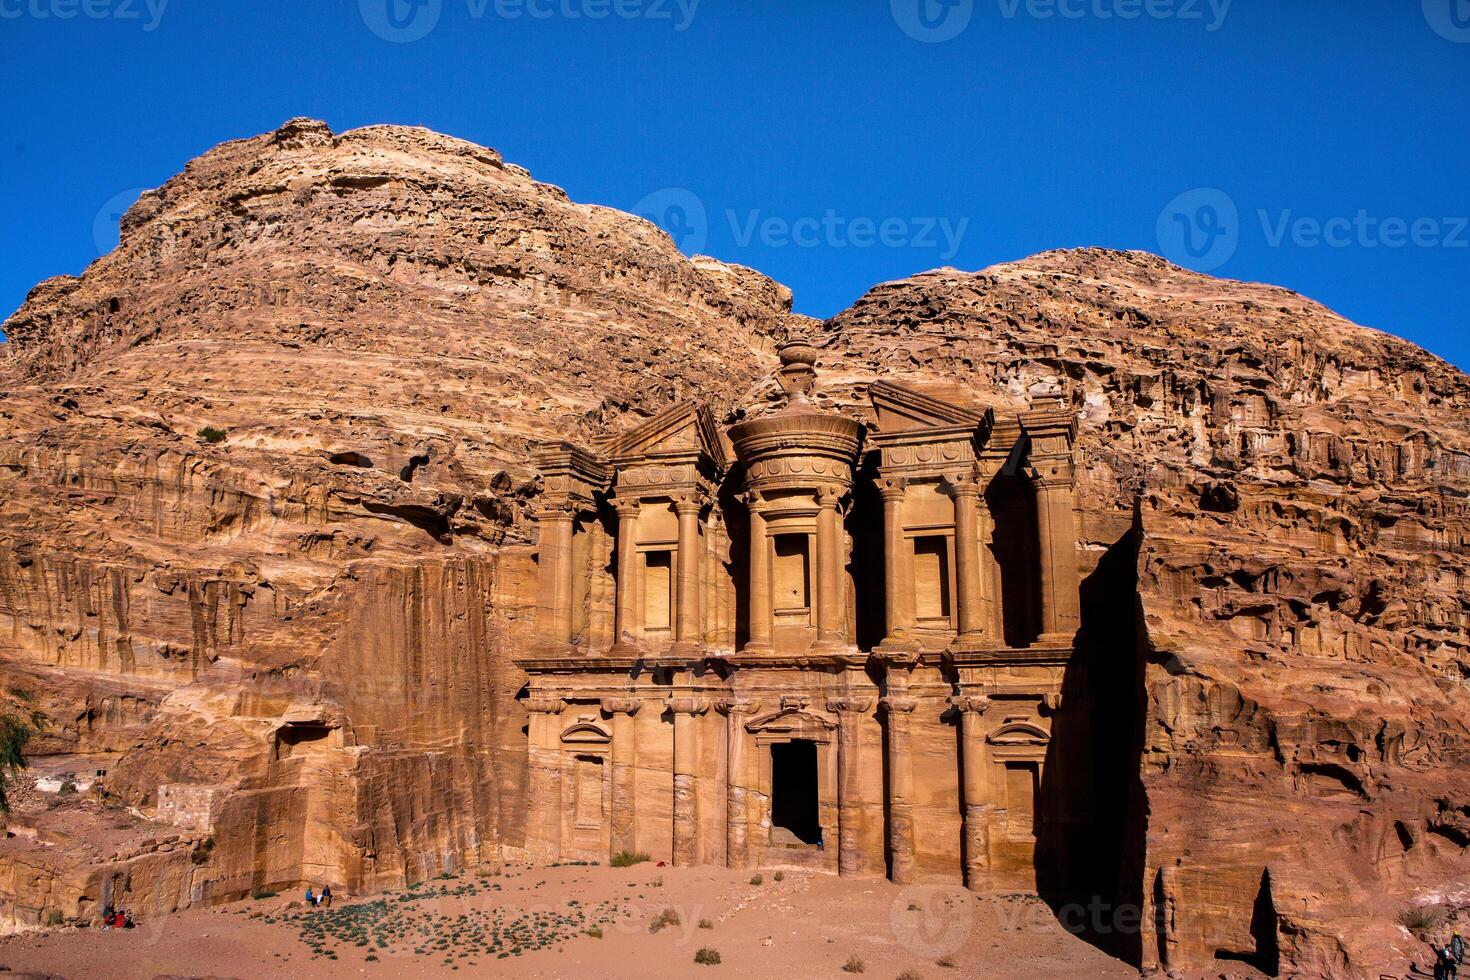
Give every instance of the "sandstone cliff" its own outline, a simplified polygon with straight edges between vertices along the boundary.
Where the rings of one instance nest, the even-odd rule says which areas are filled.
[[[105,797],[38,814],[62,846],[39,847],[25,834],[0,844],[0,893],[7,922],[31,925],[50,907],[75,915],[125,885],[137,906],[159,911],[335,875],[356,891],[412,881],[520,845],[526,724],[510,650],[529,630],[534,601],[528,445],[537,438],[604,435],[693,393],[727,410],[757,411],[772,391],[773,345],[793,327],[789,291],[750,270],[683,256],[652,224],[608,209],[577,204],[487,149],[418,129],[379,126],[340,134],[299,119],[273,133],[216,147],[127,212],[118,249],[83,273],[42,283],[4,327],[13,342],[0,349],[0,682],[34,692],[54,722],[38,749],[103,761]],[[1091,695],[1117,734],[1106,754],[1117,789],[1093,844],[1118,852],[1096,895],[1146,909],[1142,929],[1095,936],[1146,967],[1208,968],[1217,956],[1335,976],[1400,967],[1416,945],[1392,920],[1401,907],[1460,880],[1470,829],[1466,731],[1465,495],[1470,488],[1470,379],[1408,343],[1361,328],[1286,290],[1199,277],[1147,255],[1089,251],[1047,254],[973,274],[944,270],[881,286],[817,331],[829,402],[862,417],[865,384],[883,376],[962,385],[980,400],[1017,408],[1035,382],[1065,378],[1080,418],[1085,629],[1113,653],[1115,682]]]

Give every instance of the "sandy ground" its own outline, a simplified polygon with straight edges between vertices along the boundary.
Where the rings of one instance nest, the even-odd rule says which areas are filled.
[[[952,886],[900,886],[882,881],[856,881],[787,870],[779,882],[770,870],[757,885],[746,871],[659,868],[646,864],[630,868],[513,866],[433,881],[411,890],[336,902],[332,910],[290,907],[296,895],[182,913],[125,932],[61,929],[0,939],[0,968],[77,978],[150,978],[173,975],[251,978],[288,975],[315,978],[493,976],[580,978],[651,978],[695,976],[848,977],[843,965],[856,956],[866,977],[895,978],[909,970],[921,977],[1093,978],[1138,976],[1135,971],[1065,932],[1039,900],[1014,894],[974,895]],[[695,955],[704,948],[718,952],[719,965],[697,965]],[[669,923],[653,932],[649,924],[662,915]]]

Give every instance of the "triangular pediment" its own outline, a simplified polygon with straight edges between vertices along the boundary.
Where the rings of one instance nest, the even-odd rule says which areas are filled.
[[[869,385],[869,396],[878,417],[879,432],[898,432],[924,428],[977,427],[986,424],[991,415],[990,411],[976,406],[963,405],[925,393],[913,387],[892,382],[880,381]]]
[[[685,453],[701,453],[719,468],[726,467],[726,455],[712,416],[707,406],[695,401],[688,401],[676,405],[624,432],[611,438],[605,445],[605,453],[616,461],[645,456],[661,456]]]
[[[825,742],[827,733],[836,728],[836,722],[825,716],[801,708],[787,707],[750,721],[746,727],[750,733],[804,738]]]

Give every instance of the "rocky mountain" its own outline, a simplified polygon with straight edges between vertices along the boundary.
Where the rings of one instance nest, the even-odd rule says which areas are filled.
[[[1208,970],[1221,958],[1310,975],[1370,976],[1403,966],[1421,948],[1394,920],[1410,904],[1445,901],[1470,870],[1470,734],[1466,728],[1466,495],[1470,490],[1470,378],[1407,342],[1356,326],[1291,291],[1194,275],[1149,255],[1091,250],[1049,253],[975,273],[942,270],[879,286],[825,325],[792,315],[790,291],[751,270],[684,255],[649,222],[579,203],[484,148],[419,129],[378,126],[335,135],[320,122],[292,120],[276,132],[215,147],[127,212],[118,249],[75,277],[44,281],[8,321],[0,365],[0,681],[51,717],[34,763],[106,771],[94,792],[34,814],[18,807],[0,851],[0,910],[15,928],[126,883],[134,904],[156,912],[226,899],[333,871],[363,891],[422,879],[520,845],[527,723],[510,651],[529,635],[535,599],[529,447],[537,439],[604,436],[694,394],[733,416],[771,403],[776,344],[793,330],[811,332],[821,352],[824,402],[868,421],[865,385],[882,377],[960,386],[981,402],[1015,409],[1035,383],[1065,381],[1079,419],[1084,629],[1116,651],[1112,685],[1089,693],[1117,736],[1106,752],[1117,789],[1093,843],[1117,849],[1116,874],[1097,891],[1108,911],[1088,934],[1147,969]]]

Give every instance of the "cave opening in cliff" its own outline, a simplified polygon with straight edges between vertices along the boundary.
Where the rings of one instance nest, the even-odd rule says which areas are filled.
[[[771,744],[772,782],[771,807],[772,843],[819,845],[822,841],[818,812],[817,761],[816,744],[810,740],[796,739],[789,742]]]
[[[1065,927],[1093,945],[1138,966],[1143,961],[1143,935],[1139,922],[1144,905],[1144,868],[1147,803],[1140,772],[1144,734],[1144,670],[1147,647],[1139,596],[1138,565],[1144,530],[1136,502],[1131,528],[1110,546],[1081,586],[1081,623],[1075,641],[1079,653],[1065,670],[1040,785],[1035,870],[1038,891]]]

